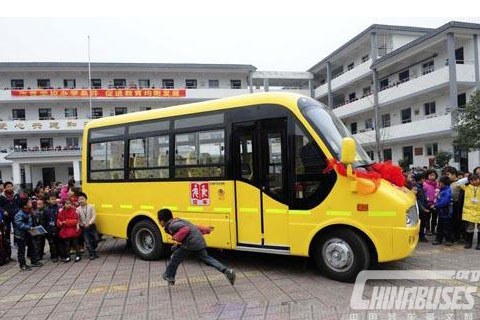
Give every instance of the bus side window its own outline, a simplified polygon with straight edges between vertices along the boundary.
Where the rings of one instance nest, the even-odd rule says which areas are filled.
[[[323,152],[314,140],[296,123],[294,136],[295,164],[294,170],[295,174],[294,185],[294,199],[293,206],[298,209],[304,209],[311,208],[320,203],[328,194],[332,188],[335,181],[335,173],[331,172],[324,175],[323,171],[327,166],[327,160]]]

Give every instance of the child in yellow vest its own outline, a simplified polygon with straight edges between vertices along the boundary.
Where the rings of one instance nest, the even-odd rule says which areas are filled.
[[[472,245],[475,227],[476,224],[480,224],[480,177],[476,174],[471,174],[468,179],[469,185],[462,185],[466,179],[460,179],[457,183],[460,187],[465,193],[462,217],[462,220],[466,222],[466,241],[465,248],[468,249],[472,247]],[[476,250],[480,250],[480,232],[477,235],[477,243]]]

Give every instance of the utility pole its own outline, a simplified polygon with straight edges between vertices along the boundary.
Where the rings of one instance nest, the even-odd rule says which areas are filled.
[[[92,103],[91,84],[91,67],[90,48],[90,36],[89,34],[87,39],[88,45],[88,79],[89,97],[89,111],[90,119],[93,119],[92,108]]]

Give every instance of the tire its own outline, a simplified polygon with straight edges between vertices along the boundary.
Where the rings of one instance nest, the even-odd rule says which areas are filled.
[[[357,276],[360,271],[368,269],[370,265],[370,253],[367,245],[364,239],[357,233],[348,229],[339,229],[329,232],[319,238],[314,248],[314,259],[317,266],[323,274],[332,279],[343,282],[354,282]]]
[[[164,245],[162,239],[161,233],[156,224],[149,220],[141,220],[134,225],[132,232],[131,242],[134,251],[139,258],[150,261],[157,260],[163,257],[165,252]]]

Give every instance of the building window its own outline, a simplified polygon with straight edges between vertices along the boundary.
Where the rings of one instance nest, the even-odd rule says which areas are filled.
[[[383,90],[387,88],[389,84],[389,82],[388,78],[386,78],[380,81],[380,90]]]
[[[351,134],[356,134],[357,132],[357,122],[354,122],[350,124],[350,128]]]
[[[41,150],[47,151],[52,149],[53,147],[53,138],[41,138],[40,141],[40,146]]]
[[[402,124],[409,123],[412,121],[411,112],[411,108],[408,108],[401,110],[401,116]]]
[[[51,108],[40,108],[39,111],[39,120],[52,120],[52,117]]]
[[[50,79],[38,79],[37,82],[37,87],[41,89],[46,89],[50,88]]]
[[[351,93],[350,93],[348,97],[349,101],[353,101],[357,100],[356,98],[356,94],[357,93],[353,92]]]
[[[459,108],[464,108],[466,106],[467,102],[466,93],[462,93],[457,96],[457,104]]]
[[[114,87],[117,88],[125,88],[126,86],[126,79],[114,79]]]
[[[90,147],[90,179],[95,180],[117,180],[124,179],[124,140],[113,141],[96,143],[92,143]]]
[[[392,149],[390,148],[388,149],[383,149],[383,160],[386,161],[391,161],[392,159]]]
[[[79,145],[79,138],[77,137],[66,137],[66,146],[71,147],[78,147]]]
[[[225,172],[224,161],[224,129],[220,130],[195,132],[183,134],[177,134],[175,137],[175,176],[185,178],[218,177],[223,177]]]
[[[99,89],[103,86],[102,85],[101,79],[91,79],[91,87],[94,89]]]
[[[366,119],[365,122],[365,129],[368,130],[372,130],[373,128],[373,122],[372,118],[368,118],[370,119]]]
[[[162,88],[167,89],[173,89],[174,87],[174,80],[172,79],[162,79]]]
[[[197,87],[197,80],[195,79],[186,79],[186,83],[185,81],[186,87],[188,89],[196,89]]]
[[[371,160],[374,160],[374,152],[373,150],[369,150],[365,152],[367,153],[367,154]]]
[[[413,146],[402,147],[403,157],[403,159],[407,160],[407,163],[410,165],[414,164],[413,163]]]
[[[150,80],[148,79],[140,79],[139,82],[139,88],[150,88]]]
[[[26,120],[26,114],[25,109],[13,109],[12,112],[12,116],[13,120]]]
[[[436,106],[435,102],[429,102],[424,104],[424,108],[425,116],[431,115],[436,113]]]
[[[74,177],[74,171],[73,167],[68,167],[68,175],[72,177],[73,175]]]
[[[422,156],[423,154],[423,147],[416,147],[414,150],[414,155],[417,156]]]
[[[139,110],[142,111],[147,111],[152,109],[152,107],[148,107],[140,106]]]
[[[347,65],[347,70],[349,71],[353,69],[354,67],[354,62],[351,63]]]
[[[401,82],[405,82],[409,80],[409,71],[408,69],[399,73],[399,81]]]
[[[76,87],[76,80],[74,79],[64,79],[63,83],[64,87],[64,88],[69,89],[75,89]]]
[[[27,148],[27,139],[14,139],[14,149],[17,150],[26,150]]]
[[[24,80],[22,79],[12,79],[11,82],[11,88],[14,89],[24,89]]]
[[[369,86],[364,88],[363,89],[363,95],[364,97],[370,95],[371,93],[371,87]]]
[[[426,144],[426,152],[427,156],[436,156],[438,153],[438,144],[436,143],[429,143],[431,144]]]
[[[362,63],[367,62],[369,59],[369,55],[367,54],[368,55],[364,55],[362,58]]]
[[[457,64],[464,64],[464,48],[462,47],[455,50],[456,65]]]
[[[156,136],[129,140],[129,179],[150,179],[169,178],[169,138],[168,134],[163,136]]]
[[[210,80],[208,81],[209,85],[209,88],[219,88],[219,80]]]
[[[233,80],[229,81],[231,82],[231,88],[234,89],[241,89],[241,80]]]
[[[391,120],[389,112],[388,114],[383,114],[381,117],[382,124],[382,128],[390,127],[391,125]]]
[[[115,115],[118,115],[127,114],[127,107],[115,107]]]
[[[92,118],[94,119],[103,117],[103,108],[99,107],[95,107],[93,108],[92,109]]]
[[[434,71],[434,60],[431,60],[422,64],[422,75],[425,75]]]
[[[77,108],[65,108],[65,116],[66,118],[70,118],[77,119]]]

